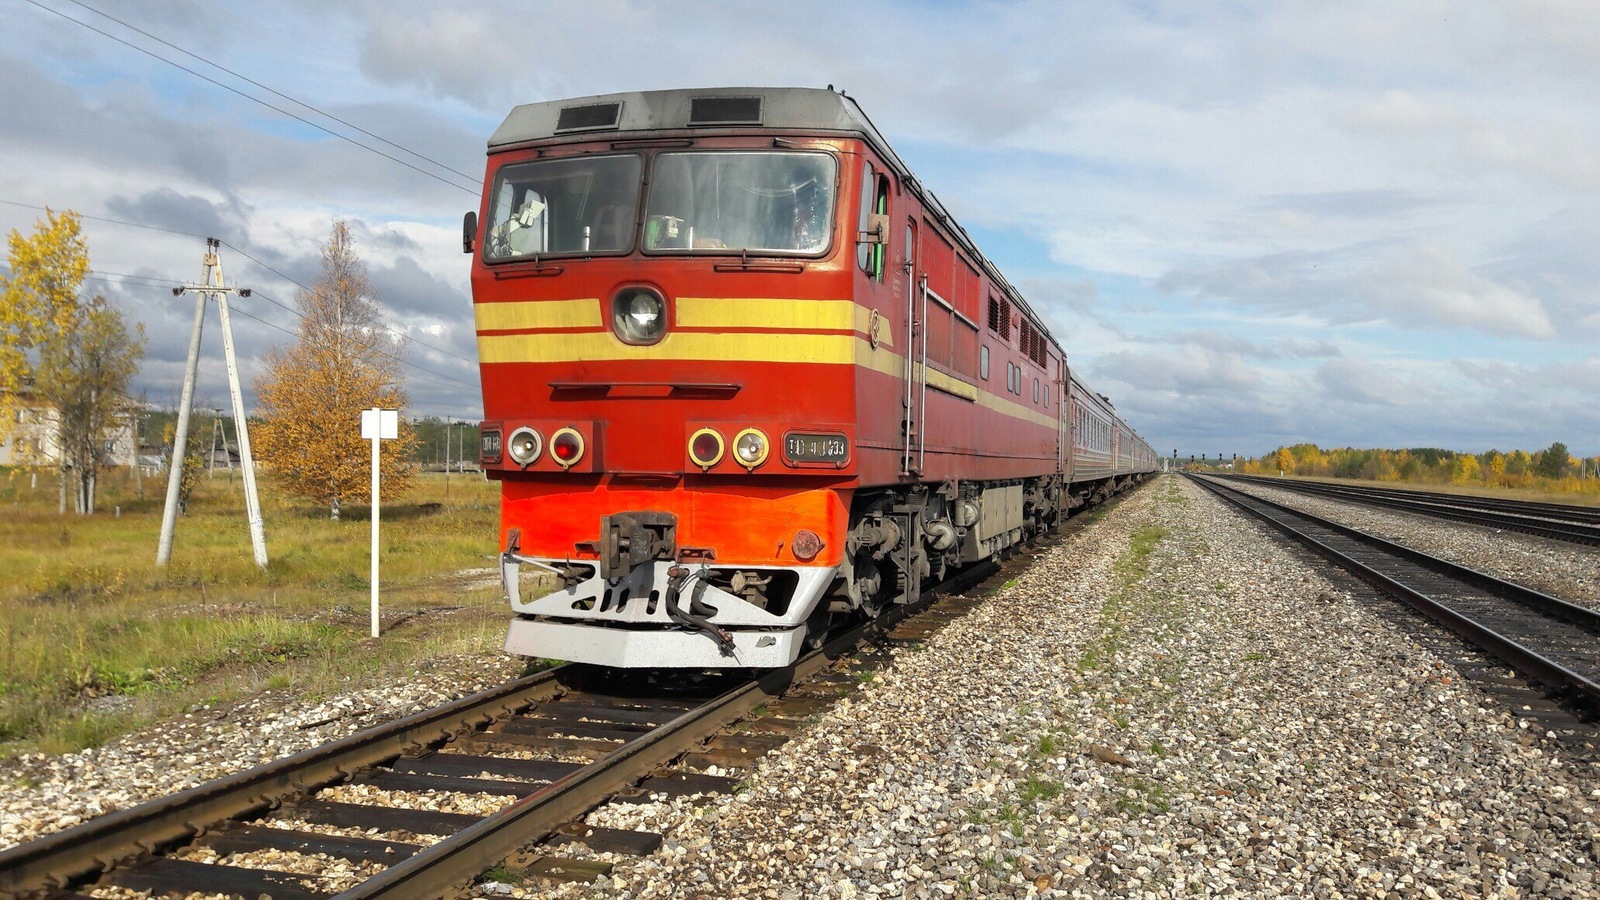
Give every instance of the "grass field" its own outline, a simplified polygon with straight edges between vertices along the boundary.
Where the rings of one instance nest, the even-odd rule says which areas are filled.
[[[270,565],[264,572],[253,564],[241,482],[222,473],[199,482],[187,516],[178,520],[171,563],[163,569],[155,565],[165,483],[146,478],[141,493],[130,479],[102,484],[100,514],[58,516],[56,480],[13,471],[0,480],[0,675],[0,753],[69,751],[100,743],[200,702],[226,701],[268,688],[292,687],[311,696],[408,674],[422,658],[499,649],[507,613],[488,557],[496,548],[498,485],[469,474],[425,475],[412,495],[385,502],[382,512],[381,580],[384,636],[369,638],[369,507],[346,505],[342,521],[331,521],[326,508],[282,496],[268,479],[260,484]]]

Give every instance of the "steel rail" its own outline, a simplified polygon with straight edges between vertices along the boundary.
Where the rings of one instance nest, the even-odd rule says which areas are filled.
[[[1347,483],[1316,480],[1284,479],[1267,476],[1231,475],[1227,479],[1274,485],[1304,485],[1384,496],[1392,496],[1486,510],[1499,510],[1561,521],[1584,523],[1600,523],[1600,506],[1558,503],[1397,487],[1389,488],[1363,483]]]
[[[915,603],[893,608],[875,619],[850,628],[785,669],[768,671],[626,744],[595,763],[565,776],[536,794],[529,795],[450,838],[429,847],[337,896],[337,900],[432,897],[447,893],[521,850],[550,836],[565,824],[699,745],[717,731],[785,692],[789,687],[820,672],[873,634],[884,632],[908,616],[926,609],[938,594],[983,580],[997,568],[992,563],[982,563],[930,589]]]
[[[190,839],[208,826],[275,807],[290,797],[300,796],[421,747],[460,735],[554,695],[560,689],[556,681],[561,665],[383,725],[173,794],[98,817],[79,825],[0,851],[0,895],[14,896],[67,887],[69,883],[104,871],[117,861]]]
[[[1600,683],[1504,635],[1415,588],[1374,569],[1271,513],[1297,517],[1377,550],[1524,605],[1544,615],[1565,621],[1592,633],[1600,632],[1600,614],[1545,594],[1399,545],[1335,522],[1227,487],[1210,478],[1186,475],[1232,505],[1247,512],[1378,588],[1400,599],[1459,636],[1551,688],[1568,691],[1585,698],[1590,705],[1600,706]]]
[[[17,897],[63,889],[106,872],[120,862],[187,842],[214,825],[264,812],[419,749],[466,734],[562,693],[559,675],[573,667],[560,666],[171,795],[160,797],[0,852],[0,896]],[[915,603],[894,607],[875,619],[849,628],[785,669],[767,671],[618,748],[595,763],[578,770],[452,836],[413,855],[338,896],[342,898],[439,896],[465,884],[484,870],[555,833],[559,827],[689,751],[719,730],[846,655],[869,636],[884,633],[907,617],[928,608],[939,594],[974,584],[996,571],[993,563],[981,563],[927,590]]]
[[[1250,483],[1317,496],[1341,499],[1357,503],[1384,507],[1505,530],[1511,530],[1574,543],[1600,544],[1600,526],[1578,522],[1563,522],[1522,512],[1513,512],[1500,506],[1486,506],[1477,508],[1451,500],[1436,500],[1432,497],[1450,498],[1450,495],[1432,495],[1428,498],[1414,499],[1404,496],[1415,492],[1391,492],[1380,489],[1298,481],[1290,482],[1252,476],[1228,476]]]
[[[1443,492],[1406,488],[1388,488],[1362,483],[1344,483],[1319,480],[1286,479],[1247,475],[1229,475],[1229,479],[1252,483],[1313,491],[1330,491],[1346,494],[1400,499],[1418,503],[1492,512],[1499,512],[1546,521],[1583,524],[1600,524],[1600,507]]]

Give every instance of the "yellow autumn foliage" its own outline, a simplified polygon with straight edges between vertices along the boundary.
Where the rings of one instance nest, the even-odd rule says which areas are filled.
[[[404,409],[407,400],[399,377],[399,346],[383,323],[351,234],[344,222],[336,222],[322,253],[322,275],[314,285],[297,296],[301,322],[296,344],[269,352],[264,374],[257,382],[258,402],[263,419],[252,440],[274,480],[295,494],[327,504],[334,519],[344,504],[368,500],[371,474],[371,442],[360,437],[360,411],[371,408]],[[417,466],[412,459],[415,434],[402,416],[399,438],[380,443],[381,484],[386,498],[404,494],[413,484]]]

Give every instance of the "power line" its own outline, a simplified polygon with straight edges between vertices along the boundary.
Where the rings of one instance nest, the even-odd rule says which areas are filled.
[[[147,287],[175,285],[185,283],[172,279],[126,273],[106,272],[92,269],[85,272],[85,280],[92,280],[99,281],[114,285],[130,285],[129,281],[117,281],[112,279],[137,279],[140,283],[135,283],[131,286]],[[8,266],[0,266],[0,271],[9,273],[16,271]]]
[[[409,361],[397,354],[381,354],[408,367],[440,377],[459,384],[471,384],[458,378],[444,374]],[[271,303],[292,313],[303,322],[307,321],[304,315],[281,302],[265,294],[259,290],[255,290],[252,296],[261,297]],[[411,340],[408,336],[388,326],[379,326],[385,331],[405,340]],[[445,354],[463,362],[472,362],[453,354]],[[297,336],[294,332],[285,332]],[[272,326],[284,330],[280,326]]]
[[[258,266],[309,293],[311,288],[261,260],[244,249],[227,241],[218,242],[236,252]],[[434,351],[449,358],[471,365],[476,362],[400,331],[389,325],[380,325],[384,330],[398,337]],[[80,218],[109,223],[159,231],[176,235],[206,239],[206,236],[128,221],[77,213]],[[0,198],[0,204],[49,212],[47,207]],[[287,305],[256,290],[257,295],[299,317],[300,313]]]
[[[116,285],[142,287],[149,287],[188,284],[181,280],[117,273],[112,273],[89,270],[85,275],[86,280],[94,280]],[[398,354],[382,353],[384,357],[398,364],[422,373],[431,380],[440,380],[469,387],[475,386],[470,382],[415,363]],[[235,306],[231,309],[231,313],[251,319],[292,337],[300,337],[297,332]],[[251,295],[265,299],[304,321],[304,315],[256,289]],[[131,278],[142,279],[148,283],[131,285],[124,281],[113,281],[112,278]],[[0,266],[0,271],[9,272],[14,271],[8,266]],[[399,334],[391,329],[384,329]]]
[[[188,282],[173,279],[89,270],[85,275],[86,280],[96,280],[115,285],[142,287],[177,285],[187,285]],[[379,352],[380,356],[419,372],[428,380],[443,381],[468,387],[476,387],[473,383],[412,362],[397,353],[392,354]],[[231,313],[253,320],[294,338],[300,338],[300,333],[232,305]],[[253,290],[250,295],[262,298],[294,315],[303,322],[305,318],[303,314],[258,290]],[[131,285],[124,281],[112,281],[112,277],[142,279],[148,283]],[[385,326],[384,330],[406,339],[405,335]],[[8,266],[0,266],[0,271],[9,272],[15,271]],[[464,362],[470,362],[459,356],[446,354]]]
[[[207,236],[145,224],[79,213],[75,214],[84,219],[139,228],[157,231],[175,235],[203,239]],[[0,198],[0,204],[47,212],[51,211],[49,207],[30,204]]]
[[[222,244],[239,253],[250,261],[305,291],[312,292],[312,288],[287,275],[275,268],[263,262],[244,250],[226,241],[221,241]],[[387,325],[380,325],[384,330],[402,339],[413,342],[443,355],[464,363],[476,364],[476,361],[467,359],[451,352],[423,341]],[[274,299],[268,297],[269,301],[299,316],[297,311]]]
[[[242,91],[177,62],[85,22],[43,5],[39,0],[25,0],[31,5],[92,31],[246,99],[266,107],[329,135],[366,150],[444,184],[475,195],[479,192],[476,186],[469,188],[333,130],[290,111]]]
[[[473,386],[468,382],[412,363],[396,355],[380,354],[400,364],[431,376],[436,380],[441,379],[455,384]],[[238,308],[231,308],[231,312],[254,320],[293,337],[299,337],[297,333]],[[257,291],[253,294],[259,296],[261,292]]]
[[[475,182],[475,177],[387,139],[304,101],[286,94],[150,33],[78,0],[67,0],[72,4],[116,23],[137,33],[281,98],[318,114],[409,155],[427,162],[439,168]]]

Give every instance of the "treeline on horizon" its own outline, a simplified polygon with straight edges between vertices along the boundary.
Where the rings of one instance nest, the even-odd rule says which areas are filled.
[[[417,436],[411,456],[425,468],[442,468],[447,457],[454,467],[465,457],[469,468],[476,465],[478,445],[477,419],[429,416],[406,420]],[[151,452],[164,447],[163,433],[175,423],[177,413],[173,410],[146,411],[139,419],[140,441],[142,447]],[[190,442],[198,441],[203,446],[214,437],[213,420],[220,417],[198,404],[190,420]],[[237,448],[235,431],[231,415],[225,413],[221,417],[228,447]],[[261,420],[251,415],[248,419],[252,437]]]
[[[1600,456],[1584,458],[1573,457],[1564,443],[1557,441],[1548,448],[1531,452],[1520,450],[1505,452],[1493,449],[1477,455],[1436,448],[1380,449],[1337,448],[1325,450],[1310,442],[1281,447],[1263,457],[1245,460],[1242,467],[1245,474],[1311,476],[1436,485],[1494,486],[1566,493],[1600,494]]]

